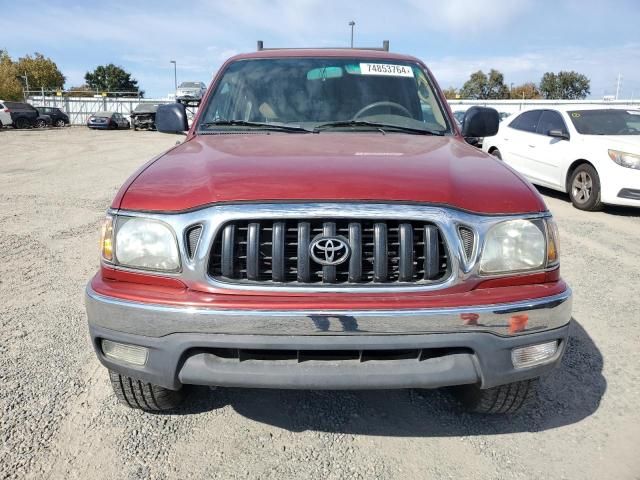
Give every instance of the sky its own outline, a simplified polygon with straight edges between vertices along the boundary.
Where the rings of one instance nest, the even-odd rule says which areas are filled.
[[[591,78],[591,98],[615,94],[618,75],[622,76],[620,98],[640,98],[640,0],[595,1],[591,0],[378,0],[360,1],[338,0],[190,0],[186,1],[152,0],[90,2],[74,0],[0,0],[0,48],[7,49],[14,59],[37,51],[53,59],[67,78],[66,88],[84,83],[84,74],[99,65],[113,63],[122,66],[138,80],[147,97],[163,97],[173,91],[173,66],[169,60],[176,59],[178,81],[203,81],[208,84],[224,60],[233,54],[255,50],[257,40],[263,40],[266,47],[347,47],[350,40],[349,20],[355,21],[354,46],[381,46],[383,39],[389,39],[392,51],[414,55],[428,64],[442,88],[460,87],[473,71],[495,68],[504,74],[507,85],[539,80],[545,71],[575,70]]]

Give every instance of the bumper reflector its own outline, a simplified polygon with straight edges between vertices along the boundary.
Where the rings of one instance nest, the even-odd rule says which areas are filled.
[[[139,346],[115,342],[103,339],[101,343],[102,350],[105,356],[111,359],[126,362],[135,365],[145,365],[147,360],[148,350],[147,348]]]
[[[544,363],[554,356],[557,350],[558,344],[558,340],[553,341],[540,344],[514,348],[511,354],[512,362],[515,368],[526,368]]]

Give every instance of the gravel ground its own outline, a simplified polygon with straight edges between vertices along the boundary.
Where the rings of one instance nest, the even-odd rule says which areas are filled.
[[[562,240],[562,271],[575,292],[573,337],[561,368],[543,381],[537,409],[513,417],[485,418],[459,413],[446,393],[439,391],[313,392],[196,388],[179,415],[151,415],[118,406],[104,371],[90,347],[83,303],[83,287],[98,265],[98,225],[117,188],[138,165],[174,144],[179,137],[146,132],[95,132],[77,128],[60,131],[1,131],[0,136],[0,408],[1,419],[0,478],[98,479],[103,478],[329,478],[503,478],[640,479],[640,414],[637,407],[640,390],[637,350],[640,343],[640,255],[640,210],[611,208],[597,214],[576,211],[564,196],[546,191],[542,192],[558,221]]]

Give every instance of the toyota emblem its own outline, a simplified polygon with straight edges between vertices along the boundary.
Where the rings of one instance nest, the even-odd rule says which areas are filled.
[[[311,242],[309,249],[310,255],[313,260],[319,264],[325,266],[334,266],[343,263],[349,258],[350,252],[350,248],[346,240],[340,237],[318,236]]]

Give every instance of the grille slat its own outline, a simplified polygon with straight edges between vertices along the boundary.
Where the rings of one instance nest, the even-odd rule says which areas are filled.
[[[310,282],[310,265],[309,250],[308,250],[310,242],[310,222],[301,222],[298,224],[297,235],[298,240],[297,251],[298,253],[296,278],[297,277],[297,282],[306,283]]]
[[[349,243],[351,250],[351,254],[349,261],[348,281],[355,283],[360,282],[362,277],[362,243],[361,224],[356,222],[351,222],[348,227],[349,233]]]
[[[387,280],[388,268],[388,258],[387,235],[387,227],[386,223],[376,223],[374,227],[374,254],[373,258],[374,270],[374,282],[384,282]]]
[[[445,280],[450,272],[448,250],[439,229],[432,223],[413,221],[353,219],[324,219],[276,220],[261,219],[230,221],[220,227],[213,240],[208,270],[211,277],[226,283],[247,284],[271,286],[360,286],[425,285],[436,284]],[[335,265],[322,265],[311,257],[310,246],[318,236],[327,237],[337,237],[350,246],[349,258]],[[322,258],[322,250],[314,249],[315,258]]]
[[[439,271],[439,242],[435,241],[435,238],[439,235],[436,227],[432,225],[428,225],[424,227],[424,276],[425,280],[430,280],[436,277]]]
[[[247,277],[250,280],[259,280],[259,263],[260,229],[260,225],[257,223],[250,223],[248,227],[247,242],[247,265],[246,263]]]
[[[285,282],[285,222],[276,222],[273,224],[272,237],[273,238],[272,245],[272,280],[275,282]]]
[[[411,224],[407,223],[400,224],[399,235],[400,239],[399,264],[399,280],[405,282],[411,281],[413,277],[414,266],[413,255],[414,251],[413,244],[413,229]]]
[[[235,226],[232,224],[226,226],[223,231],[222,246],[222,275],[229,278],[233,278],[234,268]]]

